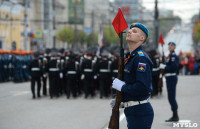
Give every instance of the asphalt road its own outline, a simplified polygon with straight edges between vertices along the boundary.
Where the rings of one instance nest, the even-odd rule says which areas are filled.
[[[92,99],[93,98],[84,99],[84,97],[66,99],[66,95],[59,98],[52,99],[48,96],[33,100],[30,90],[30,82],[20,83],[6,82],[8,83],[0,83],[0,129],[106,129],[110,118],[111,113],[111,109],[109,105],[110,98],[106,99],[99,99],[99,95]],[[186,120],[190,120],[192,124],[196,123],[198,125],[197,129],[199,129],[200,119],[200,80],[200,76],[179,76],[177,88],[177,99],[179,107],[179,116],[181,121]],[[162,95],[155,97],[150,100],[154,109],[155,114],[152,129],[179,129],[179,127],[173,128],[173,123],[169,123],[163,122],[167,119],[172,115],[169,104],[167,98],[166,87],[164,86]],[[121,114],[120,129],[126,129],[126,120],[123,114],[123,110],[121,110]]]

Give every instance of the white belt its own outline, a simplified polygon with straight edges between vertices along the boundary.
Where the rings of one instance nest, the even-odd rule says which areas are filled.
[[[24,64],[22,68],[25,69],[28,67],[25,65]]]
[[[4,68],[7,69],[7,65],[4,65]]]
[[[57,68],[50,68],[49,71],[59,71],[59,69]]]
[[[68,71],[67,74],[76,74],[76,71]]]
[[[139,101],[132,101],[124,102],[123,106],[124,104],[124,108],[127,108],[128,107],[137,105],[147,103],[148,102],[148,98],[147,100]]]
[[[166,73],[165,76],[166,77],[172,76],[176,76],[176,73]]]
[[[159,71],[161,69],[159,68],[153,68],[153,71]]]
[[[108,69],[100,69],[100,72],[108,72]]]
[[[92,69],[84,69],[84,72],[92,72]]]
[[[40,68],[31,68],[31,71],[40,71]]]
[[[117,69],[112,71],[115,73],[118,73],[118,70]]]
[[[11,64],[10,63],[8,67],[10,68],[12,68],[15,67]]]

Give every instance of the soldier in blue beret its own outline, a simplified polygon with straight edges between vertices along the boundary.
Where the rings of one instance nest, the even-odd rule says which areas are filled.
[[[160,64],[160,68],[163,69],[164,69],[165,73],[166,83],[167,85],[168,99],[171,106],[171,109],[173,113],[172,117],[169,119],[165,121],[168,122],[175,122],[179,121],[178,112],[177,113],[178,107],[176,100],[176,85],[178,80],[177,75],[179,63],[179,59],[177,55],[175,53],[176,43],[174,42],[170,42],[168,44],[168,48],[169,52],[170,52],[167,61],[166,59],[166,64]]]
[[[121,92],[123,97],[123,102],[120,106],[125,108],[124,112],[127,120],[127,123],[128,129],[150,129],[153,121],[154,116],[154,112],[152,107],[149,101],[150,94],[152,90],[152,70],[153,64],[151,60],[147,54],[143,51],[142,44],[145,42],[149,35],[148,29],[142,24],[140,23],[134,23],[130,26],[130,30],[128,32],[126,39],[127,42],[129,47],[129,53],[126,55],[124,73],[124,81],[122,81],[118,79],[114,79],[112,86],[115,89]],[[112,101],[111,104],[112,108],[115,104],[115,101]]]

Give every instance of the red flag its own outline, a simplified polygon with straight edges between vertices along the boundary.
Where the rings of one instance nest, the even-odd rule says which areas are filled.
[[[120,8],[119,8],[118,12],[113,21],[112,20],[112,24],[117,34],[118,34],[124,31],[128,26],[125,20],[122,12]]]
[[[161,32],[159,39],[159,43],[164,45],[164,42],[162,33]]]

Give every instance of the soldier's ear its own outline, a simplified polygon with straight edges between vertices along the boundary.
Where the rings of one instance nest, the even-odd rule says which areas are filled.
[[[145,40],[145,36],[143,35],[141,35],[140,38],[141,41],[144,41]]]

